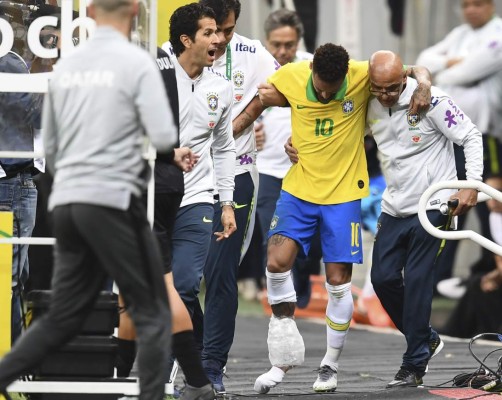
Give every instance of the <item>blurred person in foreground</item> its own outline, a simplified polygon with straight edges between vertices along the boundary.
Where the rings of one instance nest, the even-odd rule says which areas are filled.
[[[138,334],[140,347],[139,358],[140,400],[160,400],[164,398],[165,383],[164,378],[169,357],[170,316],[159,251],[147,220],[141,199],[149,174],[148,164],[141,158],[145,132],[158,151],[170,151],[176,143],[176,128],[159,71],[151,57],[144,51],[128,42],[132,20],[139,10],[137,0],[94,0],[89,7],[89,15],[96,21],[97,27],[93,35],[82,48],[58,62],[58,67],[49,83],[49,89],[44,102],[42,130],[48,166],[54,174],[54,182],[48,208],[53,210],[54,232],[57,240],[50,311],[34,324],[0,363],[0,392],[5,391],[9,383],[39,365],[46,356],[60,347],[78,333],[107,277],[115,280],[127,305]]]

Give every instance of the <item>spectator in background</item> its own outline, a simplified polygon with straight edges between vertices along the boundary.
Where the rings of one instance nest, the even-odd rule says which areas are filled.
[[[12,211],[14,216],[13,237],[30,237],[34,228],[37,203],[37,191],[32,177],[39,172],[45,170],[45,161],[41,159],[0,158],[0,211]],[[33,93],[3,92],[0,95],[0,148],[4,151],[29,151],[42,150],[40,133],[36,128],[40,128],[41,96]],[[13,245],[12,274],[12,287],[11,342],[14,343],[21,333],[23,326],[21,304],[22,291],[29,274],[28,245]],[[28,74],[29,70],[25,62],[18,53],[10,51],[0,59],[0,73],[11,73]]]
[[[276,7],[289,9],[294,8],[301,22],[305,29],[302,35],[307,52],[312,53],[316,49],[318,22],[318,11],[319,7],[318,0],[312,0],[308,1],[302,0],[268,0],[269,5]]]
[[[422,52],[417,59],[417,64],[425,66],[431,71],[435,85],[446,91],[469,117],[483,134],[484,162],[484,175],[500,175],[502,164],[502,19],[495,14],[495,0],[461,0],[462,8],[465,23],[455,28],[440,42]],[[458,241],[448,241],[444,250],[442,260],[437,272],[436,282],[451,277],[454,257]],[[480,220],[482,235],[491,239],[486,203],[480,203],[476,208]],[[458,179],[466,179],[465,166],[465,159],[461,148],[455,144],[455,157]],[[481,264],[492,263],[492,254],[484,248]],[[464,218],[460,218],[459,230],[463,224]]]

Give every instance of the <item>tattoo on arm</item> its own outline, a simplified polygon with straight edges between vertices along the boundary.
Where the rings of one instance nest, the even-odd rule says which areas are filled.
[[[254,121],[253,116],[250,115],[247,110],[244,110],[235,120],[233,124],[233,132],[234,138],[237,138],[241,134],[244,129],[251,125]]]
[[[268,243],[268,246],[279,246],[283,245],[286,241],[291,240],[293,240],[289,238],[278,234],[274,234],[276,235],[271,236]]]

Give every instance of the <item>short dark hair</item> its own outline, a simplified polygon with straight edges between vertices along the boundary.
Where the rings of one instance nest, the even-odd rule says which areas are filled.
[[[300,18],[296,12],[288,9],[283,8],[270,13],[266,19],[264,24],[264,28],[267,38],[268,38],[271,32],[275,30],[283,27],[288,26],[296,30],[298,40],[302,39],[304,32],[304,28]]]
[[[170,19],[170,42],[177,57],[186,49],[180,39],[181,35],[188,35],[194,42],[197,30],[199,29],[199,20],[206,18],[217,19],[213,11],[213,10],[201,4],[193,3],[183,6],[182,6],[175,10]]]
[[[349,57],[348,53],[344,47],[330,43],[328,43],[318,47],[315,51],[313,61],[313,72],[322,80],[326,82],[335,82],[344,78],[348,71]]]
[[[240,0],[199,0],[199,4],[212,8],[216,15],[216,21],[217,25],[221,25],[227,18],[231,11],[234,11],[235,17],[236,22],[240,16],[241,6]]]

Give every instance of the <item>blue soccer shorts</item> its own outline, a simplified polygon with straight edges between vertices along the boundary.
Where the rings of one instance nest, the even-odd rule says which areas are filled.
[[[319,225],[323,257],[323,262],[344,263],[362,263],[363,255],[361,236],[361,199],[345,203],[329,205],[319,205],[302,200],[282,190],[277,203],[276,208],[269,230],[268,237],[278,234],[289,238],[297,242],[300,248],[299,256],[304,257],[308,254],[312,237]]]

